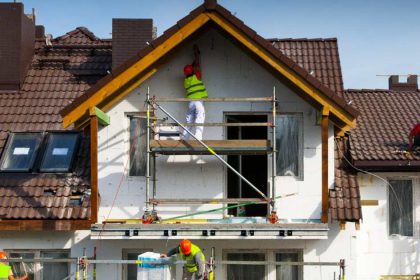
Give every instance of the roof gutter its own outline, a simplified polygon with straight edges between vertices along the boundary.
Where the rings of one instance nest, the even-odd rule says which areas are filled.
[[[420,160],[354,160],[353,165],[358,168],[367,170],[384,171],[419,171],[420,164]]]

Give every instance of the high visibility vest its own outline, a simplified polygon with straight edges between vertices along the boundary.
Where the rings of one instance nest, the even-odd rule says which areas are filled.
[[[186,90],[186,94],[187,98],[193,99],[206,98],[208,97],[208,94],[202,81],[198,79],[196,75],[194,74],[184,79],[184,87]]]
[[[179,246],[179,250],[181,258],[181,259],[187,261],[187,264],[185,264],[186,269],[190,272],[192,273],[197,271],[198,270],[197,266],[194,262],[194,258],[197,253],[201,253],[203,264],[205,263],[205,257],[200,248],[197,246],[193,244],[191,244],[191,253],[187,256],[183,254],[181,249]]]
[[[4,280],[3,279],[7,280],[11,269],[11,266],[7,265],[3,263],[0,263],[0,280]]]

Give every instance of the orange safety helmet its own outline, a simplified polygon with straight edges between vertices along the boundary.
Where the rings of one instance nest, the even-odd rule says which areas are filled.
[[[185,65],[184,68],[184,75],[187,76],[192,75],[194,71],[193,68],[193,66],[191,65]]]
[[[0,259],[6,259],[7,257],[6,253],[4,251],[0,251]]]
[[[191,252],[191,244],[192,244],[190,240],[187,240],[185,239],[181,241],[180,245],[180,249],[184,255],[189,255]]]

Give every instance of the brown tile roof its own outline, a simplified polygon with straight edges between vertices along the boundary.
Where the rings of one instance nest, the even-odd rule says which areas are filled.
[[[403,152],[408,148],[408,136],[414,125],[420,122],[420,91],[401,91],[379,90],[352,90],[345,90],[345,97],[347,101],[352,103],[361,113],[357,119],[357,127],[350,132],[350,149],[351,157],[356,166],[365,168],[400,169],[420,168],[420,152],[416,152],[411,154]]]
[[[21,90],[17,91],[0,91],[0,153],[3,151],[9,132],[58,130],[62,130],[62,119],[58,112],[81,95],[101,78],[107,74],[107,70],[111,69],[111,41],[98,39],[88,29],[79,27],[63,36],[57,38],[52,41],[53,47],[46,47],[44,40],[36,40],[35,53]],[[0,219],[88,219],[90,215],[90,171],[89,138],[84,136],[79,147],[72,172],[68,174],[0,173]],[[83,199],[82,204],[73,206],[70,202],[72,195],[82,195]]]
[[[164,42],[181,28],[203,12],[207,11],[211,12],[215,12],[241,31],[263,49],[275,58],[281,63],[286,65],[298,75],[305,79],[310,84],[328,97],[354,117],[358,116],[358,111],[344,101],[338,94],[307,71],[277,48],[273,46],[273,43],[265,39],[259,35],[254,30],[250,28],[243,22],[222,6],[218,5],[216,1],[212,1],[206,0],[203,5],[196,8],[188,15],[167,30],[159,37],[151,42],[149,46],[143,48],[140,52],[125,63],[115,69],[112,74],[103,79],[89,90],[82,96],[74,100],[74,102],[62,110],[60,114],[64,116],[79,106],[88,98],[95,94],[101,88],[138,61],[140,59],[145,56]],[[341,73],[336,74],[341,76]],[[332,84],[331,81],[328,85]],[[332,77],[331,79],[336,79]]]
[[[272,43],[272,45],[294,61],[300,66],[309,72],[341,97],[343,92],[343,82],[338,47],[337,38],[313,39],[304,38],[298,39],[286,38],[284,39],[266,39]]]
[[[331,214],[331,219],[343,222],[349,221],[352,222],[356,222],[362,219],[362,212],[360,200],[360,193],[356,170],[352,169],[344,157],[348,158],[348,147],[349,141],[347,137],[342,138],[336,139],[335,148],[335,159],[334,163],[335,169],[335,184],[334,189],[331,189],[329,193],[329,199]]]

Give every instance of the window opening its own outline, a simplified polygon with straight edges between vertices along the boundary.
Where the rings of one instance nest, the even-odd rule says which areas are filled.
[[[129,138],[130,138],[129,154],[130,160],[129,176],[145,176],[146,170],[146,152],[147,122],[146,118],[142,117],[138,115],[137,116],[131,115],[133,116],[128,116],[130,121],[130,126],[129,130],[130,134]]]
[[[1,169],[2,171],[23,172],[27,172],[31,170],[33,166],[38,150],[40,144],[42,140],[43,136],[41,133],[14,133],[10,135],[10,137],[7,146],[3,155],[3,159]]]
[[[230,280],[242,279],[243,280],[263,280],[267,278],[265,278],[266,270],[266,265],[239,265],[227,264],[227,279]],[[249,253],[236,252],[234,253],[226,253],[226,261],[266,261],[265,253],[253,253],[249,252]]]
[[[242,174],[261,191],[267,196],[267,185],[268,179],[267,164],[268,160],[267,155],[229,155],[227,162]],[[260,198],[260,195],[251,188],[229,169],[227,169],[227,198]],[[267,139],[267,127],[227,127],[227,137],[229,140],[236,139]],[[231,215],[252,217],[263,216],[267,216],[267,205],[261,204],[250,205],[240,208],[229,209],[228,212]],[[226,119],[228,123],[243,122],[267,122],[267,115],[235,115],[226,115]]]
[[[413,197],[412,180],[389,180],[390,187],[388,192],[389,194],[389,230],[391,235],[413,236]]]
[[[286,114],[284,115],[278,115],[276,121],[276,139],[277,161],[277,176],[291,176],[298,177],[301,181],[303,178],[303,118],[302,114]]]

